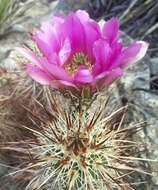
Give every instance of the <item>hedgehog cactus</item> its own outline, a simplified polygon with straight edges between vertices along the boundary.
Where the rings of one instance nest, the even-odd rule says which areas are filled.
[[[51,113],[44,111],[46,110],[45,106],[40,104],[43,110],[41,115],[40,113],[36,114],[29,110],[28,111],[32,119],[32,125],[28,126],[20,126],[25,129],[26,129],[33,134],[29,141],[24,142],[25,152],[29,151],[29,158],[26,162],[26,167],[19,171],[24,173],[32,171],[32,177],[25,190],[55,189],[66,190],[102,190],[116,188],[120,188],[124,189],[129,188],[133,189],[126,181],[130,176],[131,172],[142,172],[134,161],[138,159],[134,157],[135,150],[138,150],[138,144],[126,138],[130,133],[134,133],[142,127],[141,125],[130,125],[124,129],[123,124],[127,107],[124,107],[114,111],[110,114],[105,114],[105,107],[101,106],[95,113],[91,108],[81,116],[79,112],[69,112],[62,109],[59,106],[56,114],[51,116]],[[46,120],[43,118],[49,118]]]
[[[25,47],[19,50],[27,60],[25,71],[34,81],[23,77],[18,88],[18,94],[21,90],[25,96],[20,103],[25,110],[27,119],[25,121],[15,120],[16,125],[26,132],[22,142],[7,144],[8,149],[10,145],[12,151],[23,153],[24,163],[18,167],[24,167],[12,173],[19,175],[22,173],[30,173],[29,178],[31,178],[26,186],[26,190],[54,189],[61,190],[99,190],[122,189],[133,189],[129,182],[131,173],[138,172],[143,172],[135,162],[140,159],[134,156],[140,146],[129,138],[130,134],[137,132],[141,127],[141,125],[131,125],[124,122],[127,106],[116,110],[107,111],[110,106],[108,97],[105,94],[104,101],[99,101],[95,99],[96,92],[104,89],[104,87],[110,88],[110,84],[123,75],[123,69],[130,64],[140,60],[146,53],[148,46],[146,42],[139,41],[132,44],[128,47],[125,47],[120,39],[119,22],[115,17],[101,25],[91,19],[87,12],[79,10],[66,16],[54,17],[54,20],[44,23],[39,31],[34,32],[33,37],[35,44],[34,50]],[[67,91],[70,98],[64,98]],[[16,90],[11,99],[15,96],[17,91]],[[28,89],[24,89],[23,82],[27,88]],[[84,103],[88,100],[88,104]]]

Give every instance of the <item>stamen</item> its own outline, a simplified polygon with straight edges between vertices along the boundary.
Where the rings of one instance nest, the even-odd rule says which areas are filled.
[[[81,52],[74,54],[70,60],[65,64],[65,69],[70,75],[74,75],[78,70],[81,65],[85,66],[87,69],[91,70],[92,65],[89,60],[88,56]]]
[[[86,64],[84,63],[88,62],[88,56],[83,54],[84,53],[76,53],[73,57],[72,61],[77,64],[81,65],[82,64]]]

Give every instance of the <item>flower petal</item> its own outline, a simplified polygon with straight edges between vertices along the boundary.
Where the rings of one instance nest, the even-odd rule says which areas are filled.
[[[115,68],[118,67],[117,61],[121,53],[123,46],[124,45],[120,42],[116,42],[114,43],[113,43],[111,48],[112,50],[111,49],[111,54],[109,58],[109,62],[107,66],[107,70],[108,68],[110,70]]]
[[[71,82],[72,81],[72,77],[69,76],[63,68],[53,64],[50,64],[47,60],[43,60],[42,63],[43,69],[47,71],[46,72],[50,73],[52,76],[58,80],[61,80],[59,79]]]
[[[91,19],[90,18],[87,12],[79,10],[76,14],[78,18],[82,24],[84,28],[85,36],[85,48],[86,52],[92,60],[93,56],[93,46],[94,42],[100,38],[101,38],[101,33],[100,28],[98,24],[98,23]]]
[[[43,85],[50,85],[53,78],[52,78],[45,72],[39,68],[31,65],[29,65],[31,64],[27,65],[27,72],[31,77],[33,79]]]
[[[105,77],[104,83],[107,87],[109,85],[117,79],[121,77],[123,74],[123,73],[122,69],[118,68],[115,69],[109,72],[110,73],[106,76],[108,77]]]
[[[122,52],[118,61],[118,64],[123,68],[129,65],[130,64],[134,63],[138,61],[144,57],[147,51],[149,44],[145,42],[141,41],[137,41],[137,42],[132,44]]]
[[[103,28],[103,35],[105,39],[109,41],[109,43],[111,43],[117,39],[119,34],[119,20],[117,18],[113,18],[111,19],[105,23],[105,24]]]
[[[101,33],[98,25],[94,22],[89,22],[85,25],[88,25],[85,27],[86,43],[86,51],[90,58],[93,59],[93,45],[95,42],[96,41],[100,38],[101,38]]]
[[[76,85],[74,83],[62,80],[59,80],[59,82],[63,85],[70,86],[68,87],[73,87],[77,89]]]
[[[140,44],[141,46],[139,51],[135,58],[135,62],[136,62],[143,58],[145,55],[149,46],[149,44],[143,41],[137,41],[137,44]]]
[[[46,41],[45,41],[44,37],[45,39],[45,34],[44,34],[40,31],[37,32],[39,33],[34,34],[33,39],[37,45],[41,53],[48,58],[50,57],[52,52],[52,48],[50,44]]]
[[[108,43],[104,40],[103,40],[99,39],[101,40],[96,41],[94,45],[93,52],[94,52],[95,60],[96,61],[93,68],[93,73],[94,75],[98,75],[98,73],[100,73],[106,70],[107,65],[108,67],[109,60],[111,53],[111,49]]]
[[[123,75],[123,73],[122,69],[118,68],[115,69],[110,71],[106,71],[102,73],[97,76],[96,77],[95,79],[97,83],[97,86],[100,88],[104,88],[102,87],[108,86],[112,83],[117,79]]]
[[[39,36],[41,40],[42,40],[49,46],[52,51],[58,52],[60,47],[59,41],[58,39],[58,35],[57,35],[52,23],[48,22],[43,22],[41,27],[42,33],[41,31],[41,36]]]
[[[85,34],[83,26],[79,19],[76,15],[75,13],[70,13],[72,14],[69,14],[64,23],[62,29],[62,33],[63,31],[62,35],[66,37],[64,38],[68,37],[71,41],[71,47],[74,53],[77,52],[84,52],[85,46]]]
[[[35,42],[43,55],[51,62],[51,58],[52,52],[54,53],[58,53],[60,49],[60,42],[57,35],[55,34],[53,26],[51,23],[46,22],[42,24],[41,29],[41,30],[34,33],[33,37],[32,37]]]
[[[76,13],[77,17],[84,22],[88,21],[90,19],[89,15],[86,11],[82,10],[77,10]]]
[[[36,55],[34,55],[36,54],[29,49],[27,48],[16,48],[17,51],[27,59],[33,64],[40,67],[40,61]]]
[[[78,82],[81,83],[91,83],[93,81],[93,77],[89,70],[88,69],[80,68],[74,77],[74,81],[78,83]]]
[[[71,47],[70,40],[69,39],[65,39],[63,46],[59,53],[59,57],[61,66],[66,62],[71,54]]]
[[[98,23],[101,30],[102,32],[104,27],[104,26],[106,22],[105,21],[104,19],[101,19]]]

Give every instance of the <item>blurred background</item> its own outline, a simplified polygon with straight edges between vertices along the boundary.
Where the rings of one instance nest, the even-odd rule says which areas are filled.
[[[55,14],[61,12],[67,13],[70,11],[78,9],[84,9],[88,11],[91,17],[97,20],[104,19],[106,20],[112,17],[118,17],[121,23],[121,29],[123,32],[123,39],[127,45],[130,41],[137,40],[142,40],[146,41],[150,44],[147,56],[144,59],[141,63],[132,66],[128,69],[126,74],[118,85],[118,92],[123,105],[128,102],[135,117],[141,117],[149,122],[148,128],[138,137],[147,144],[148,151],[146,156],[151,159],[158,159],[158,0],[39,0],[0,0],[0,82],[0,86],[4,85],[7,79],[1,73],[6,68],[14,68],[16,64],[16,59],[15,48],[28,43],[30,39],[30,34],[35,28],[39,26],[41,22],[50,18]],[[4,180],[3,176],[7,173],[7,169],[5,166],[6,158],[0,155],[0,161],[5,164],[0,164],[0,190],[19,190],[18,186],[12,182],[8,185]],[[152,169],[155,177],[146,179],[148,184],[139,188],[143,190],[158,190],[158,167],[154,165]],[[0,138],[2,138],[1,129],[0,130]]]

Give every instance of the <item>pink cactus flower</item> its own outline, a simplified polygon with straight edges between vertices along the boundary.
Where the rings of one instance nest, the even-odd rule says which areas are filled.
[[[148,48],[148,43],[141,41],[137,41],[126,47],[125,47],[120,39],[119,22],[117,18],[113,18],[108,21],[101,24],[91,19],[86,11],[79,10],[71,13],[67,16],[56,16],[49,22],[43,23],[40,30],[36,31],[33,35],[33,39],[39,50],[38,53],[27,48],[20,49],[25,57],[29,60],[30,64],[27,65],[27,72],[33,79],[43,85],[49,85],[56,89],[63,89],[74,88],[79,90],[88,85],[94,91],[110,85],[114,81],[123,75],[123,69],[130,64],[138,61],[145,55]]]

